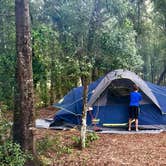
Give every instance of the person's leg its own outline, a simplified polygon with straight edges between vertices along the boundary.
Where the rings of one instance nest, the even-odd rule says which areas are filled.
[[[131,131],[131,127],[132,119],[130,117],[128,127],[128,131]]]
[[[138,131],[138,107],[136,107],[135,110],[135,130]]]
[[[138,130],[138,119],[135,119],[135,126],[137,132]]]
[[[131,105],[129,108],[129,118],[128,127],[128,131],[131,131],[131,127],[133,114],[133,109]]]

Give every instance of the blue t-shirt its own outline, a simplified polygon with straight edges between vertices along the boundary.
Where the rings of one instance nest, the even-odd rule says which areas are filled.
[[[130,106],[139,106],[139,101],[143,100],[142,99],[142,95],[138,92],[134,91],[135,92],[131,92],[130,95]]]

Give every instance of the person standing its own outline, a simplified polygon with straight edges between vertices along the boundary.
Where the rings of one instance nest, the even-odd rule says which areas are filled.
[[[138,119],[139,107],[139,103],[142,99],[142,97],[141,93],[138,92],[139,90],[138,86],[134,84],[133,86],[133,90],[130,94],[130,98],[129,111],[129,123],[128,130],[131,131],[131,128],[132,120],[135,119],[135,130],[138,131]]]

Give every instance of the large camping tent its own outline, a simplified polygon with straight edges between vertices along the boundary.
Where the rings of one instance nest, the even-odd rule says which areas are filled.
[[[92,119],[99,119],[99,126],[103,126],[103,124],[123,124],[128,122],[129,93],[132,89],[132,85],[134,84],[138,85],[142,94],[143,98],[140,104],[139,125],[147,125],[151,126],[158,125],[162,125],[162,126],[166,125],[166,87],[160,86],[147,82],[143,81],[140,77],[131,71],[119,69],[111,72],[106,75],[106,76],[101,78],[94,82],[89,85],[88,96],[88,104],[89,108],[93,108],[88,111],[87,118],[87,125],[92,125]],[[53,105],[61,109],[61,110],[57,112],[54,118],[54,123],[51,123],[56,125],[66,123],[77,125],[81,125],[82,107],[82,99],[83,87],[78,87],[73,89],[58,103]]]

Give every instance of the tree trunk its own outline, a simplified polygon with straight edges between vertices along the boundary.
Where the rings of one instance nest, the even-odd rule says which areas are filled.
[[[51,39],[51,44],[50,42],[52,52],[51,50],[51,58],[50,56],[51,60],[50,68],[51,72],[51,80],[50,95],[50,104],[52,105],[55,101],[56,96],[55,93],[55,88],[56,90],[55,84],[56,80],[55,65],[55,56],[56,52],[55,54],[55,48],[54,50],[55,44],[53,36]]]
[[[89,23],[89,29],[87,37],[87,53],[88,55],[92,54],[92,48],[94,43],[94,39],[95,33],[99,25],[100,8],[100,0],[95,0],[94,3],[94,9],[93,9],[91,17]]]
[[[29,6],[29,1],[27,0],[15,0],[15,6],[16,28],[16,42],[17,56],[16,75],[16,79],[15,100],[14,121],[13,128],[13,137],[14,141],[20,144],[22,149],[27,152],[34,153],[34,147],[33,130],[32,130],[34,126],[34,101],[33,86],[32,65],[32,59],[31,40],[30,27]]]
[[[56,80],[55,76],[55,72],[53,71],[55,67],[55,63],[52,61],[51,62],[51,81],[50,94],[50,104],[52,105],[55,101],[56,98],[55,93],[55,88],[56,90],[55,85],[55,78]]]
[[[157,85],[161,85],[160,84],[164,78],[164,75],[166,75],[166,65],[165,68],[163,72],[161,74],[157,83]]]
[[[93,48],[95,44],[95,34],[99,26],[100,22],[100,12],[101,8],[100,5],[101,1],[99,0],[95,0],[93,6],[94,4],[94,9],[92,11],[89,23],[89,27],[87,37],[86,53],[89,58],[89,59],[92,64],[92,58],[93,58],[95,53],[93,51],[94,49]],[[93,71],[94,70],[90,71],[91,75],[90,78],[91,76],[91,82],[93,79]],[[95,65],[94,63],[93,65]]]
[[[99,77],[99,73],[98,68],[94,66],[92,70],[92,81],[98,80],[96,79]]]
[[[88,91],[87,78],[83,78],[83,88],[84,86],[83,93],[83,104],[82,119],[81,134],[81,147],[82,149],[85,148],[86,134],[86,125],[87,111],[87,95]]]

